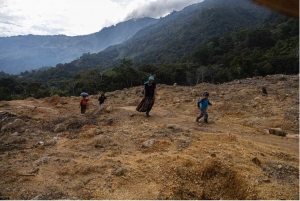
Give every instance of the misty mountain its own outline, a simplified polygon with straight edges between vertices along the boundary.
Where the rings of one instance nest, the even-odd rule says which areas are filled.
[[[89,68],[96,68],[103,70],[111,68],[115,66],[124,58],[133,60],[135,62],[157,64],[178,62],[181,57],[212,37],[221,35],[225,33],[233,32],[235,30],[246,28],[253,29],[264,25],[276,21],[279,15],[265,8],[246,0],[205,0],[203,2],[191,5],[180,11],[175,11],[165,17],[160,19],[159,22],[140,30],[131,38],[122,44],[111,46],[104,50],[96,54],[85,54],[78,59],[64,66],[59,65],[56,70],[60,71],[65,70],[69,74],[73,71],[85,70]]]
[[[84,53],[95,53],[101,51],[109,46],[123,43],[135,34],[139,30],[155,23],[159,20],[151,18],[143,18],[141,19],[134,19],[119,23],[117,25],[104,28],[100,31],[89,35],[69,37],[64,35],[48,36],[26,35],[28,36],[0,37],[0,71],[13,74],[28,70],[39,68],[45,66],[54,66],[59,63],[64,63],[69,62],[79,57]]]

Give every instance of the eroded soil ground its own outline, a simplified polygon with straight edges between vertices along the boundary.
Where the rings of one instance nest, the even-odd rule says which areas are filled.
[[[6,199],[157,199],[299,199],[299,76],[273,75],[264,78],[260,77],[236,81],[219,85],[202,84],[192,87],[158,85],[156,101],[148,119],[144,113],[138,113],[135,108],[141,99],[141,87],[126,89],[105,94],[109,97],[102,107],[98,106],[97,96],[91,96],[86,115],[81,115],[79,105],[80,97],[52,97],[38,100],[30,98],[25,100],[0,102],[2,113],[0,140],[0,197]],[[210,99],[213,104],[208,110],[210,124],[198,123],[194,121],[199,112],[195,104],[204,91],[210,91]],[[269,128],[280,128],[287,134],[286,137],[268,134]],[[267,90],[267,94],[262,93],[262,86]]]

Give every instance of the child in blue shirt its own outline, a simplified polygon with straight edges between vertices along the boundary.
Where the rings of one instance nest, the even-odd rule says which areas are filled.
[[[208,92],[204,92],[203,97],[202,99],[198,100],[198,106],[201,112],[199,116],[197,116],[196,121],[197,122],[199,122],[199,119],[203,117],[204,115],[204,122],[207,123],[208,123],[208,115],[206,111],[206,110],[208,106],[209,105],[213,106],[212,105],[209,100],[208,98],[209,94]]]

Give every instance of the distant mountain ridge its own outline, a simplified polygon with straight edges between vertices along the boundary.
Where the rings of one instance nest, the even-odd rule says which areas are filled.
[[[35,69],[45,66],[54,66],[59,63],[64,63],[69,62],[79,57],[84,53],[96,53],[101,51],[109,46],[123,43],[135,34],[139,30],[148,26],[156,23],[159,19],[147,18],[133,19],[119,23],[117,25],[104,28],[100,32],[82,36],[76,36],[72,37],[63,35],[49,36],[44,36],[30,35],[24,36],[0,37],[0,71],[13,74],[28,70]]]
[[[101,70],[113,67],[117,62],[124,58],[131,59],[136,62],[149,63],[156,64],[177,62],[186,52],[191,51],[206,40],[214,36],[221,35],[227,32],[231,32],[237,29],[248,27],[256,28],[273,21],[269,18],[273,12],[268,9],[259,6],[247,0],[205,0],[205,1],[195,4],[189,6],[180,11],[175,11],[163,18],[161,18],[159,22],[140,30],[131,38],[122,44],[111,46],[104,50],[96,54],[91,55],[84,55],[78,60],[71,62],[71,65],[79,66],[92,67],[101,66]]]

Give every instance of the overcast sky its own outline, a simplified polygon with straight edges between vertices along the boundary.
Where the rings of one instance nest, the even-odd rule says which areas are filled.
[[[100,31],[103,27],[107,27],[131,18],[150,17],[156,18],[165,16],[174,10],[178,11],[189,5],[203,1],[201,0],[0,0],[0,37],[32,34],[37,35],[55,35],[62,34],[70,36],[80,35],[84,35]]]

